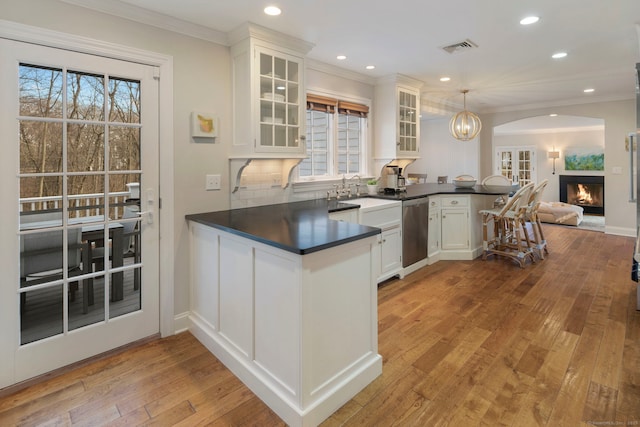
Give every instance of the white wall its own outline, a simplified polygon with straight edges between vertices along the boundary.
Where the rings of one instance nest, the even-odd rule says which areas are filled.
[[[603,176],[605,171],[564,171],[564,158],[566,147],[604,147],[604,129],[600,130],[559,132],[516,134],[507,134],[493,135],[493,153],[500,147],[514,146],[516,147],[531,146],[536,148],[536,161],[535,166],[537,183],[547,178],[549,182],[542,197],[544,201],[559,201],[559,181],[558,176],[563,174],[578,175]],[[553,162],[546,154],[554,148],[560,152],[560,158],[556,159],[556,173],[553,175]],[[494,170],[494,174],[499,172]]]
[[[473,140],[464,142],[457,140],[451,136],[448,129],[450,117],[439,119],[422,120],[420,129],[421,157],[407,167],[409,173],[428,173],[427,182],[437,182],[437,176],[448,176],[449,183],[458,175],[465,174],[475,176],[480,182],[481,178],[479,171],[479,143],[477,138]]]
[[[480,166],[481,174],[486,175],[491,171],[493,128],[498,125],[521,119],[546,115],[553,113],[572,116],[598,118],[604,119],[605,129],[604,133],[605,155],[605,185],[606,233],[636,236],[636,203],[629,203],[629,179],[628,154],[624,147],[624,140],[628,133],[636,129],[636,113],[634,88],[630,88],[629,100],[626,100],[572,105],[486,114],[480,114],[483,126],[480,136]],[[616,174],[612,173],[614,167],[622,168],[622,174]]]
[[[174,314],[183,313],[189,309],[189,267],[186,214],[226,209],[229,205],[227,152],[231,137],[231,74],[230,53],[227,47],[111,16],[52,0],[22,0],[9,2],[4,1],[0,10],[0,19],[36,26],[169,55],[174,58],[174,133],[173,137],[175,204],[174,217],[175,237],[175,292]],[[189,113],[194,110],[213,112],[220,117],[220,135],[216,144],[194,144],[189,138]],[[223,178],[222,191],[204,191],[205,177],[206,173],[219,173]]]

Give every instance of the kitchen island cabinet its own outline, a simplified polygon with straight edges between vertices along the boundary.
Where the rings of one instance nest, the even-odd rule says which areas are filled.
[[[190,329],[194,335],[280,417],[290,426],[317,425],[382,373],[382,359],[377,350],[377,265],[372,254],[377,250],[379,229],[348,222],[329,220],[326,201],[313,201],[188,216],[192,258]]]

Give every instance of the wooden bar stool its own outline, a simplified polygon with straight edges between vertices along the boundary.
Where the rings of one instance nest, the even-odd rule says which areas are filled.
[[[525,228],[525,213],[534,184],[530,183],[520,188],[507,202],[503,207],[491,209],[481,210],[480,213],[483,217],[483,260],[486,260],[489,256],[494,255],[507,257],[517,262],[523,269],[528,258],[535,262],[532,246]],[[488,229],[491,224],[492,230]]]
[[[548,183],[547,178],[533,188],[529,198],[529,202],[525,212],[524,220],[529,223],[533,232],[533,239],[529,239],[531,243],[536,250],[540,259],[544,259],[544,255],[549,253],[546,240],[542,229],[541,222],[538,215],[538,210],[540,206],[541,198]]]

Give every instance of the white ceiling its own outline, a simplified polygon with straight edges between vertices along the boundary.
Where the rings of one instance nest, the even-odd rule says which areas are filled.
[[[461,88],[469,89],[467,104],[469,108],[481,112],[501,111],[607,100],[629,99],[635,96],[634,66],[640,59],[640,0],[540,0],[532,1],[510,0],[398,0],[394,2],[374,0],[63,0],[73,3],[226,43],[226,33],[248,21],[315,44],[307,57],[375,78],[398,73],[423,81],[423,98],[441,105],[462,106]],[[469,38],[479,48],[461,53],[449,54],[440,48]],[[275,17],[266,16],[261,10],[270,3],[282,8],[282,15]],[[528,15],[538,15],[541,21],[531,26],[520,26],[519,20]],[[564,50],[569,55],[560,61],[551,59],[552,53]],[[451,77],[451,82],[441,83],[439,78],[445,75]],[[337,61],[337,54],[346,54],[347,60]],[[372,71],[364,70],[370,63],[377,67]],[[583,90],[590,87],[596,91],[585,95]]]

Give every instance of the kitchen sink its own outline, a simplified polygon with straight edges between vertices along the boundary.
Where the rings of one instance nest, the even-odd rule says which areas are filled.
[[[357,198],[355,199],[345,200],[344,203],[359,205],[361,210],[366,211],[370,210],[374,210],[383,207],[389,207],[389,205],[398,204],[402,203],[399,201],[381,199],[371,198]]]

